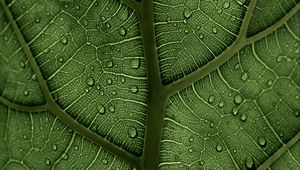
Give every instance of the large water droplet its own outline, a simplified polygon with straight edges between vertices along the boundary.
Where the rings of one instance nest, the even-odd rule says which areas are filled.
[[[189,19],[192,15],[192,11],[188,10],[190,9],[185,9],[183,13],[183,15],[185,19]]]
[[[235,103],[239,105],[240,104],[243,102],[243,97],[242,99],[241,95],[237,94],[236,96],[235,94],[234,101]]]
[[[125,36],[127,32],[125,28],[121,26],[118,31],[121,36]]]
[[[130,87],[130,92],[133,93],[137,93],[138,91],[138,86],[137,86],[134,85]]]
[[[228,9],[230,7],[230,3],[226,1],[226,2],[223,3],[223,7],[224,9]]]
[[[88,77],[86,81],[87,85],[89,86],[93,86],[95,81],[94,80],[92,77]]]
[[[218,144],[217,146],[216,144],[216,150],[217,152],[221,152],[223,148],[222,149],[222,145]]]
[[[130,138],[135,138],[137,136],[137,132],[136,128],[132,127],[131,126],[128,130],[128,134]]]
[[[101,105],[97,107],[97,109],[100,114],[104,114],[105,113],[105,109],[104,105],[101,104]]]
[[[264,146],[266,145],[266,141],[265,138],[261,137],[258,137],[257,141],[259,145],[263,147]]]
[[[250,169],[254,168],[254,163],[253,158],[249,156],[249,158],[248,156],[245,160],[245,165],[247,169]]]
[[[245,122],[247,119],[247,115],[246,115],[243,113],[240,118],[241,120],[241,121]]]
[[[134,59],[132,59],[130,63],[130,67],[134,69],[138,69],[140,66],[140,59],[138,58]]]

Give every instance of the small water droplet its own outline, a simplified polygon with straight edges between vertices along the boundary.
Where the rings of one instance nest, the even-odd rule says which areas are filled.
[[[200,39],[203,39],[204,37],[205,36],[201,33],[199,36]]]
[[[235,117],[238,113],[238,107],[236,106],[235,105],[232,109],[232,113]]]
[[[45,160],[46,165],[49,165],[50,164],[50,160],[48,158],[46,159]]]
[[[187,34],[190,32],[188,31],[190,30],[186,29],[183,31]]]
[[[75,8],[76,10],[80,10],[80,6],[79,5],[75,5]]]
[[[112,79],[108,78],[106,81],[107,84],[110,85],[112,84]]]
[[[28,90],[25,90],[24,92],[24,96],[28,96],[29,94]]]
[[[216,27],[213,27],[212,30],[212,31],[215,35],[218,31]]]
[[[137,136],[137,132],[136,128],[132,127],[131,126],[128,130],[128,134],[130,138],[135,138]]]
[[[140,66],[140,59],[138,58],[134,58],[136,59],[132,59],[130,63],[130,67],[134,69],[138,69]]]
[[[36,23],[40,23],[40,18],[38,17],[36,17],[35,20]]]
[[[217,152],[221,152],[223,148],[222,147],[219,143],[217,146],[216,144],[216,150]]]
[[[237,17],[231,16],[230,20],[233,22],[237,19],[235,18]]]
[[[246,81],[248,78],[248,73],[244,72],[246,73],[243,73],[241,77],[242,81]]]
[[[235,103],[239,105],[240,104],[243,102],[243,97],[242,99],[241,95],[237,94],[236,96],[235,94],[234,101]]]
[[[55,144],[53,145],[52,146],[52,150],[55,151],[57,150],[57,145]]]
[[[109,22],[107,22],[105,26],[106,26],[107,29],[111,28],[111,26]]]
[[[234,66],[234,70],[238,70],[240,68],[240,64],[238,63]]]
[[[300,115],[299,111],[295,111],[294,114],[296,117],[299,117]]]
[[[68,154],[67,153],[63,153],[62,158],[62,159],[67,160],[68,158]]]
[[[121,77],[121,82],[124,83],[126,82],[126,79],[123,77]]]
[[[25,67],[25,62],[24,61],[20,61],[20,66],[23,70]]]
[[[224,101],[220,101],[218,106],[220,107],[218,108],[223,108],[224,106]]]
[[[189,148],[188,150],[191,154],[193,152],[193,148]]]
[[[226,1],[226,2],[223,3],[223,7],[224,9],[228,9],[230,7],[230,3]]]
[[[102,162],[103,164],[107,164],[108,162],[108,160],[107,159],[103,159]]]
[[[110,112],[113,113],[115,112],[115,107],[114,106],[110,106],[109,109]]]
[[[61,43],[65,45],[65,43],[66,45],[68,41],[67,37],[63,37],[61,40]]]
[[[254,168],[254,163],[253,158],[249,156],[249,158],[248,156],[245,160],[245,165],[247,169],[250,169]]]
[[[97,107],[97,109],[100,114],[104,114],[105,113],[105,109],[104,105],[101,104],[101,105]]]
[[[106,20],[107,19],[103,16],[102,15],[101,20],[102,22]]]
[[[266,141],[265,138],[261,137],[258,137],[257,141],[259,145],[263,147],[264,146],[266,145]]]
[[[92,77],[88,77],[86,80],[86,84],[89,86],[93,86],[95,81],[94,80]]]
[[[210,123],[210,127],[213,128],[214,126],[214,124],[212,123]]]
[[[111,60],[109,60],[106,65],[106,67],[111,68],[114,66],[114,62]]]
[[[208,100],[209,104],[210,103],[214,102],[215,98],[213,95],[211,95]]]
[[[219,14],[223,13],[222,12],[222,9],[218,9],[217,12]]]
[[[191,136],[189,139],[190,142],[193,142],[194,140],[193,136],[192,138]]]
[[[270,86],[274,83],[273,82],[272,80],[268,80],[267,85]]]
[[[245,122],[247,119],[247,115],[246,115],[243,113],[240,118],[241,120],[241,121]]]
[[[127,33],[126,29],[124,27],[120,27],[119,29],[119,33],[121,36],[125,36]]]
[[[185,9],[183,13],[183,15],[185,19],[189,19],[192,15],[192,13],[189,9]]]
[[[137,86],[134,85],[130,87],[130,92],[133,93],[137,93],[138,91],[138,86]]]
[[[88,24],[88,20],[84,19],[83,22],[84,26],[88,26],[89,22]]]

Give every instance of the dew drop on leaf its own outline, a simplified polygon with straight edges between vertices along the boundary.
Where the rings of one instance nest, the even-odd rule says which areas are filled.
[[[199,36],[200,39],[203,39],[204,37],[205,36],[201,33]]]
[[[138,91],[138,86],[137,86],[134,85],[130,87],[130,92],[133,93],[137,93]]]
[[[101,20],[102,22],[106,20],[107,19],[103,16],[102,15]]]
[[[222,12],[222,9],[218,9],[217,12],[219,14],[223,13]]]
[[[79,5],[75,5],[75,8],[76,10],[80,10],[80,6]]]
[[[138,58],[136,59],[132,59],[130,63],[130,67],[134,69],[138,69],[140,66],[140,59]]]
[[[69,156],[68,155],[67,153],[63,153],[62,158],[62,159],[67,160]]]
[[[109,109],[109,110],[111,113],[115,112],[115,107],[114,106],[110,106]]]
[[[193,142],[194,140],[193,136],[192,138],[191,136],[189,139],[190,142]]]
[[[220,101],[218,105],[220,107],[218,108],[223,108],[224,106],[224,101]]]
[[[25,62],[24,61],[20,61],[20,67],[24,69],[25,67]]]
[[[216,27],[213,27],[212,30],[213,33],[216,34],[217,34],[218,31]]]
[[[28,90],[25,90],[24,92],[24,96],[28,96],[29,94]]]
[[[58,59],[58,62],[62,63],[63,61],[63,57],[62,56],[58,56],[57,61]]]
[[[233,22],[236,20],[236,17],[233,16],[229,19]]]
[[[50,164],[50,160],[48,158],[46,159],[45,160],[46,165],[49,165]]]
[[[111,26],[109,22],[106,23],[106,27],[107,29],[111,28]]]
[[[241,79],[243,80],[241,81],[246,81],[248,78],[248,74],[247,73],[243,73]]]
[[[214,102],[215,98],[212,94],[208,99],[209,104],[210,103]]]
[[[219,143],[217,146],[216,144],[216,150],[217,152],[221,152],[223,148],[222,147]]]
[[[107,84],[110,85],[112,84],[112,79],[108,78],[106,81]]]
[[[123,77],[121,77],[121,82],[124,83],[126,82],[126,79]]]
[[[267,85],[270,86],[274,83],[273,82],[272,80],[268,80]]]
[[[191,154],[193,152],[193,148],[189,148],[188,150]]]
[[[57,145],[55,144],[52,145],[52,150],[55,151],[57,150]]]
[[[300,115],[299,111],[295,111],[294,114],[296,117],[299,117]]]
[[[238,107],[236,106],[235,105],[232,109],[232,113],[235,117],[238,113]]]
[[[93,86],[95,81],[94,80],[92,77],[88,77],[86,81],[86,84],[89,86]]]
[[[114,66],[114,62],[111,60],[109,60],[106,65],[106,67],[111,68]]]
[[[127,33],[126,29],[124,27],[120,27],[118,31],[121,36],[125,36]]]
[[[238,70],[240,68],[240,64],[238,63],[234,66],[234,70]]]
[[[254,168],[254,163],[253,158],[249,156],[249,158],[248,156],[245,160],[245,165],[247,169],[250,169]]]
[[[128,134],[130,138],[135,138],[137,136],[137,132],[136,128],[132,127],[131,126],[128,130]]]
[[[65,45],[65,43],[66,45],[68,41],[67,37],[63,37],[61,40],[61,43]]]
[[[191,18],[192,14],[192,13],[189,9],[185,9],[183,13],[184,18],[187,19]]]
[[[266,145],[266,141],[265,138],[261,137],[258,137],[257,141],[259,145],[263,147],[264,146]]]
[[[105,113],[105,109],[104,105],[101,104],[101,105],[97,107],[98,113],[103,114]]]
[[[103,159],[102,162],[103,164],[107,164],[108,162],[108,160],[107,159]]]
[[[38,17],[36,17],[35,20],[36,23],[40,23],[40,18]]]
[[[239,105],[240,104],[243,102],[243,97],[242,99],[241,95],[237,94],[236,96],[235,94],[234,101],[235,103]]]
[[[226,1],[226,2],[223,3],[223,7],[224,9],[228,9],[230,7],[230,3]]]
[[[243,114],[242,114],[240,118],[241,120],[241,121],[245,122],[247,119],[247,115]]]

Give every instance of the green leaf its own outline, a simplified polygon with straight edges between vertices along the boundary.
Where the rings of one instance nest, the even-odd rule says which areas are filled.
[[[199,1],[133,0],[84,0],[48,0],[0,0],[0,168],[8,169],[177,169],[300,169],[299,141],[300,137],[300,30],[300,0],[203,0]]]

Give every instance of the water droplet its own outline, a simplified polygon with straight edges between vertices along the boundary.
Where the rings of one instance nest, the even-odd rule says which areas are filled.
[[[105,108],[101,103],[101,105],[97,107],[97,109],[100,114],[104,114],[105,112]]]
[[[245,165],[247,169],[250,169],[254,168],[254,163],[253,158],[249,156],[249,158],[248,156],[245,160]]]
[[[25,90],[24,92],[24,96],[28,96],[29,94],[28,90]]]
[[[134,69],[138,69],[140,66],[140,59],[138,58],[134,59],[132,59],[130,63],[130,67]]]
[[[101,20],[102,22],[106,20],[107,19],[103,16],[102,15]]]
[[[211,95],[208,100],[209,104],[210,103],[214,102],[215,98],[213,95]]]
[[[65,43],[66,45],[68,41],[67,37],[63,37],[61,40],[61,43],[65,45]]]
[[[189,9],[185,9],[183,13],[183,15],[185,19],[189,19],[192,15],[192,13]]]
[[[243,102],[243,97],[242,99],[241,95],[237,94],[236,96],[235,94],[234,101],[235,103],[239,105],[240,104]]]
[[[204,37],[205,36],[201,33],[199,36],[200,39],[203,39]]]
[[[296,117],[299,117],[300,115],[299,111],[295,111],[294,114]]]
[[[223,3],[223,7],[224,9],[228,9],[230,7],[230,3],[226,1],[226,2]]]
[[[103,164],[107,164],[108,162],[108,160],[107,159],[103,159],[102,162]]]
[[[106,67],[110,68],[114,66],[114,62],[111,60],[107,62]]]
[[[265,138],[261,137],[258,137],[257,141],[259,145],[263,147],[264,146],[266,145],[266,141]]]
[[[20,67],[24,69],[25,67],[25,62],[24,61],[20,61]]]
[[[62,158],[62,159],[67,160],[68,158],[68,154],[67,153],[63,153]]]
[[[189,148],[188,150],[191,154],[193,152],[193,148]]]
[[[247,119],[247,115],[246,115],[243,113],[240,118],[241,120],[241,121],[245,122]]]
[[[186,29],[183,31],[187,34],[190,32],[188,31],[190,30]]]
[[[125,36],[127,32],[125,28],[124,27],[120,27],[119,29],[119,33],[121,36]]]
[[[58,59],[58,62],[62,63],[63,61],[63,57],[62,56],[58,56],[57,61]]]
[[[216,150],[217,152],[221,152],[223,148],[222,147],[219,143],[217,146],[216,144]]]
[[[8,37],[6,35],[4,38],[5,41],[8,41]]]
[[[137,131],[134,127],[130,127],[128,130],[128,134],[130,138],[135,138],[137,135]]]
[[[75,5],[75,8],[76,10],[80,10],[80,6],[79,5]]]
[[[220,107],[218,108],[223,108],[224,106],[224,101],[220,101],[218,106]]]
[[[88,77],[86,81],[86,84],[89,86],[93,86],[95,81],[94,80],[92,77]]]
[[[134,85],[130,87],[130,92],[133,93],[137,93],[138,91],[138,86],[137,86]]]
[[[85,88],[84,90],[87,94],[89,92],[89,88]]]
[[[240,68],[240,64],[237,63],[234,67],[234,70],[238,70]]]
[[[110,106],[109,109],[111,113],[115,112],[115,107],[114,106]]]
[[[232,109],[232,113],[235,117],[238,113],[238,107],[236,106],[235,105]]]
[[[124,83],[126,82],[126,79],[123,77],[121,77],[121,82]]]
[[[111,28],[111,26],[109,22],[106,23],[106,27],[107,29]]]
[[[52,150],[55,151],[57,150],[57,145],[55,144],[53,145],[52,146]]]
[[[193,142],[194,140],[193,136],[192,138],[191,136],[189,139],[190,142]]]
[[[38,17],[36,17],[35,20],[36,23],[40,23],[40,18]]]
[[[48,158],[46,159],[45,160],[46,165],[49,165],[50,164],[50,160]]]
[[[218,9],[217,12],[219,14],[223,13],[222,12],[222,9]]]
[[[212,30],[212,31],[215,35],[218,31],[216,27],[213,27]]]
[[[112,79],[108,78],[106,81],[107,84],[110,85],[112,84]]]
[[[84,26],[88,26],[88,22],[85,18],[83,21]]]
[[[214,126],[214,124],[212,123],[210,123],[210,127],[213,128]]]
[[[237,19],[235,18],[237,17],[231,16],[230,20],[233,22]]]
[[[243,73],[241,77],[242,81],[246,81],[248,79],[248,75],[245,71],[245,73]]]
[[[274,83],[273,82],[272,80],[268,80],[267,85],[270,86]]]

